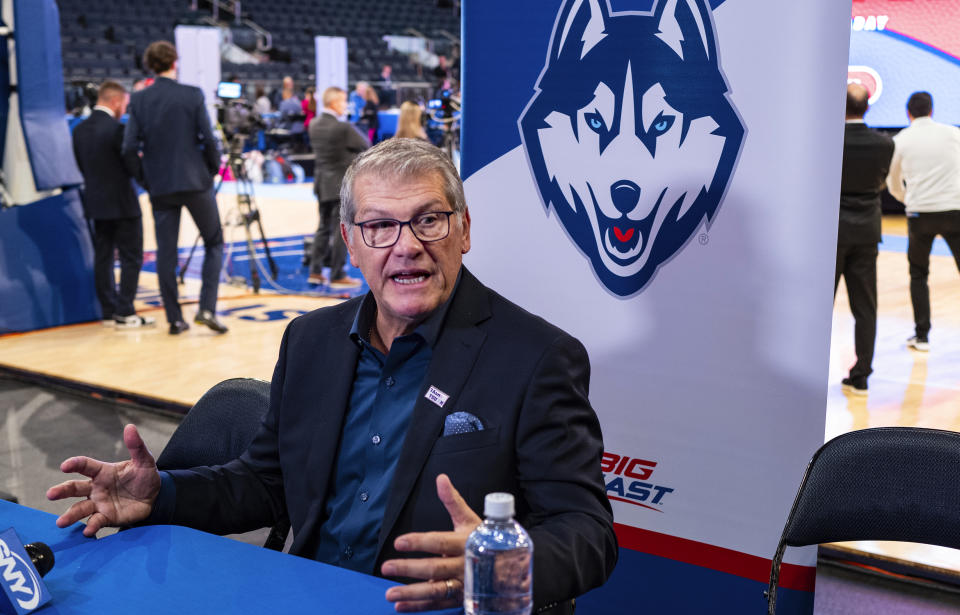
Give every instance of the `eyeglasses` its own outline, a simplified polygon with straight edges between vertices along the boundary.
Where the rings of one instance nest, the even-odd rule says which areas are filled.
[[[450,211],[428,212],[420,214],[406,221],[387,218],[375,219],[353,223],[361,229],[361,235],[366,245],[372,248],[387,248],[396,244],[399,239],[403,226],[408,225],[414,236],[423,243],[435,242],[448,237],[450,223],[448,218],[456,212]]]

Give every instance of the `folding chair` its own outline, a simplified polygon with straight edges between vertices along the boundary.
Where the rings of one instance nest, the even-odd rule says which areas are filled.
[[[802,546],[841,541],[876,540],[912,542],[960,548],[960,433],[920,428],[885,427],[855,431],[836,437],[822,446],[811,459],[784,528],[772,564],[767,594],[769,615],[774,615],[780,567],[786,546]]]
[[[198,466],[221,465],[240,456],[252,441],[268,408],[270,383],[256,379],[234,378],[219,383],[204,394],[191,409],[173,434],[156,461],[160,470],[185,469]],[[289,519],[284,518],[275,523],[263,546],[275,550],[282,550],[290,527]]]

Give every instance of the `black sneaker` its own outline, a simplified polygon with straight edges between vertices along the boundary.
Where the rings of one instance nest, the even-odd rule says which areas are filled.
[[[190,328],[186,322],[182,321],[177,321],[169,324],[169,335],[178,335]]]
[[[862,377],[854,378],[848,378],[850,377],[842,379],[842,389],[854,395],[868,395],[867,379]]]
[[[221,334],[227,332],[228,328],[219,321],[216,318],[215,314],[208,310],[200,310],[197,314],[194,320],[195,323],[204,325],[216,332]]]
[[[908,347],[921,352],[929,352],[929,343],[927,337],[914,336],[909,338],[906,343]]]

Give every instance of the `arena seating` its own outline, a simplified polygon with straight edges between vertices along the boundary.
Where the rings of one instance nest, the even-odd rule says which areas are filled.
[[[434,0],[247,0],[242,3],[244,18],[253,21],[271,34],[276,58],[290,58],[290,62],[275,60],[258,64],[223,64],[223,76],[234,75],[241,80],[274,82],[289,74],[300,82],[308,82],[314,71],[313,36],[318,35],[344,36],[348,39],[350,80],[377,80],[383,64],[392,64],[394,81],[422,80],[415,66],[404,55],[388,50],[382,36],[386,34],[405,34],[410,27],[443,45],[450,43],[445,33],[459,37],[459,19],[450,8],[438,8]],[[140,57],[147,44],[156,39],[172,40],[174,26],[209,14],[209,9],[190,16],[187,0],[152,0],[142,3],[130,3],[125,0],[61,0],[60,5],[64,76],[66,81],[114,79],[132,80],[143,76]],[[221,20],[232,19],[232,14],[221,12]]]

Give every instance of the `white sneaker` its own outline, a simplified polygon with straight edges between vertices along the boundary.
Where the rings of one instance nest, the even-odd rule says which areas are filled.
[[[914,337],[909,338],[906,343],[908,347],[921,352],[929,352],[929,341],[925,338],[921,338],[917,336],[912,336]]]
[[[126,316],[115,316],[116,328],[121,329],[129,329],[153,326],[156,322],[153,317],[143,316],[136,314]]]

